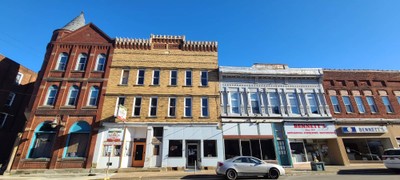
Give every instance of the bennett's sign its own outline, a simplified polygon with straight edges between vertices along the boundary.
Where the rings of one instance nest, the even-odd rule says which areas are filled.
[[[341,128],[343,133],[385,133],[387,132],[387,128],[384,126],[350,126],[346,127],[343,127]]]
[[[319,139],[334,138],[338,137],[336,135],[335,127],[333,123],[297,123],[289,122],[284,124],[286,134],[288,138],[311,139]]]

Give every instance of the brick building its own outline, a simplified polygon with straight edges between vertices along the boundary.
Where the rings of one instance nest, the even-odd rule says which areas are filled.
[[[24,114],[25,109],[28,105],[30,99],[34,88],[34,83],[38,75],[33,71],[0,54],[0,75],[0,139],[2,140],[0,148],[0,163],[3,167],[1,169],[5,170],[14,147],[14,143],[18,134],[22,131],[27,119]]]
[[[94,162],[97,168],[105,168],[108,161],[112,162],[111,168],[142,167],[192,168],[196,165],[204,167],[215,166],[217,162],[223,160],[223,148],[221,131],[218,127],[219,119],[218,64],[217,42],[187,41],[184,36],[151,35],[150,39],[139,39],[117,38],[115,42],[115,49],[110,71],[110,82],[107,88],[102,115],[104,123],[97,140]],[[119,120],[124,118],[119,112],[127,115],[125,122]]]
[[[338,157],[341,157],[342,164],[347,165],[351,163],[370,162],[380,162],[382,157],[383,150],[388,148],[399,147],[400,141],[400,71],[360,70],[324,70],[324,78],[323,83],[326,93],[326,97],[333,117],[336,122],[339,146]]]
[[[30,115],[15,157],[12,170],[29,169],[87,168],[91,168],[95,142],[100,123],[101,111],[109,70],[109,64],[111,60],[113,51],[113,40],[92,23],[86,24],[82,13],[65,26],[54,31],[50,41],[47,46],[45,57],[35,87],[35,95],[32,99]]]

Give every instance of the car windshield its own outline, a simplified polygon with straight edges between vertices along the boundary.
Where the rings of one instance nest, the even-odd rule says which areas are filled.
[[[384,155],[400,155],[400,149],[398,150],[388,150],[384,151]]]

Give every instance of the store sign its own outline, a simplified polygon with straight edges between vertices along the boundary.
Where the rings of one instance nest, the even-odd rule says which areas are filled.
[[[117,117],[119,120],[126,121],[127,113],[127,108],[122,105],[119,105],[118,109],[118,113]]]
[[[111,129],[109,130],[108,131],[107,139],[106,141],[110,142],[114,142],[121,141],[122,135],[122,129]]]
[[[335,127],[333,123],[295,123],[289,122],[291,123],[285,123],[284,126],[286,134],[288,138],[311,139],[320,139],[333,138],[337,138]]]
[[[386,133],[387,131],[387,130],[386,126],[350,126],[346,127],[343,127],[341,128],[343,133]]]

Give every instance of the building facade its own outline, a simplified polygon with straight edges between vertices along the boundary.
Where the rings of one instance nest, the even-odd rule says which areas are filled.
[[[93,23],[85,24],[84,14],[82,13],[61,29],[55,30],[46,50],[45,57],[40,71],[31,103],[29,117],[16,153],[12,169],[17,171],[23,169],[49,169],[72,168],[90,168],[93,156],[95,142],[100,124],[101,111],[109,70],[109,64],[111,60],[113,51],[113,41],[97,27]]]
[[[27,107],[32,94],[37,76],[37,74],[33,71],[0,54],[0,75],[0,138],[2,141],[0,148],[0,162],[1,166],[0,171],[5,170],[7,166],[14,148],[15,141],[24,127],[27,119],[25,116],[24,112]]]
[[[335,127],[328,107],[324,97],[324,90],[322,86],[322,69],[302,68],[290,68],[286,65],[278,64],[255,64],[251,67],[220,67],[221,116],[226,159],[238,155],[251,155],[267,161],[276,161],[283,166],[291,166],[317,160],[324,161],[329,164],[336,164],[335,157],[330,153],[337,150]]]
[[[337,130],[340,154],[344,165],[354,163],[377,162],[381,162],[384,149],[396,147],[400,145],[400,85],[400,71],[360,70],[324,70],[324,88],[327,93],[326,98],[330,106],[330,110],[337,124]]]
[[[205,168],[216,165],[218,161],[223,160],[223,148],[221,131],[218,125],[219,120],[218,63],[217,42],[186,41],[185,36],[152,35],[149,39],[116,38],[115,47],[110,73],[110,82],[107,88],[102,116],[103,126],[98,135],[93,162],[97,168],[104,168],[108,166],[112,168],[143,167],[186,168]]]

